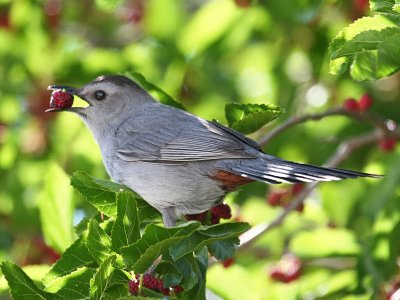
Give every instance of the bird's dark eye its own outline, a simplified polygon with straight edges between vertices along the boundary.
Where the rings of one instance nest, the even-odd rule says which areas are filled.
[[[106,97],[106,93],[102,90],[99,90],[95,91],[94,95],[96,100],[102,100]]]

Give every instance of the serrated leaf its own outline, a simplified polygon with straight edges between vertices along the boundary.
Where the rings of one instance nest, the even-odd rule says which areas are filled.
[[[266,124],[270,122],[283,113],[283,110],[279,107],[274,105],[256,104],[246,104],[228,103],[225,107],[225,114],[229,127],[238,131],[244,134],[249,134],[257,130]]]
[[[80,238],[75,241],[62,255],[60,259],[54,264],[43,280],[44,285],[47,286],[54,280],[58,277],[64,276],[74,271],[78,268],[91,265],[95,262],[95,260],[86,247],[85,242],[86,235],[84,233]]]
[[[117,213],[117,218],[114,224],[111,235],[112,243],[112,249],[118,252],[121,247],[129,245],[137,241],[140,237],[139,218],[135,199],[133,198],[131,193],[127,192],[123,192],[118,194],[117,199],[118,212]]]
[[[225,260],[229,258],[233,257],[238,247],[239,242],[239,238],[235,236],[235,238],[219,240],[213,242],[208,245],[208,247],[210,254],[219,260]]]
[[[231,239],[236,238],[242,233],[246,231],[250,228],[249,224],[245,223],[236,222],[234,223],[224,223],[211,226],[207,228],[198,230],[183,240],[179,243],[174,244],[169,248],[169,252],[172,258],[176,260],[191,252],[196,251],[211,243],[215,241],[219,241],[225,239]],[[236,241],[239,242],[238,238]]]
[[[10,293],[14,299],[62,299],[61,297],[55,294],[46,292],[41,289],[35,285],[31,278],[27,276],[25,272],[19,267],[13,263],[7,261],[2,263],[1,270],[5,277],[7,281],[10,288]]]
[[[104,299],[106,292],[106,290],[111,284],[112,275],[114,271],[113,263],[117,257],[111,256],[105,260],[100,266],[97,270],[94,276],[90,281],[90,299]]]
[[[100,264],[106,260],[109,256],[111,251],[111,239],[104,230],[100,227],[98,222],[92,218],[88,225],[88,231],[87,236],[85,240],[85,244],[88,250],[95,259]]]
[[[198,222],[189,222],[178,227],[170,228],[166,228],[150,224],[146,227],[142,237],[135,243],[129,246],[123,247],[120,250],[121,254],[126,265],[137,273],[143,273],[151,266],[155,259],[168,249],[172,245],[191,235],[200,225]]]
[[[177,285],[181,282],[182,278],[182,273],[178,270],[176,266],[170,262],[166,261],[161,261],[156,267],[156,273],[160,275],[163,281],[164,285],[164,287],[169,287]]]
[[[382,15],[376,15],[372,17],[366,17],[359,19],[339,33],[332,41],[329,46],[330,58],[330,72],[333,74],[339,74],[349,69],[352,77],[357,80],[368,80],[381,78],[392,74],[400,69],[399,49],[400,47],[400,28],[396,22]],[[386,12],[389,8],[388,3],[384,3],[379,1],[372,3],[372,7],[380,12]]]
[[[175,265],[179,271],[182,275],[182,281],[180,284],[185,290],[189,290],[193,288],[198,282],[199,278],[197,273],[196,272],[196,262],[192,253],[189,254],[179,259],[175,262]]]
[[[73,210],[73,191],[68,183],[68,177],[62,169],[57,164],[51,164],[44,175],[44,188],[39,198],[38,208],[39,208],[42,231],[47,244],[61,253],[72,244],[73,240],[72,220]]]
[[[116,217],[117,213],[116,196],[116,186],[109,183],[101,185],[101,180],[95,180],[84,172],[80,171],[75,172],[71,178],[71,182],[72,186],[80,192],[86,199],[89,202],[101,212],[109,216]]]
[[[370,8],[373,12],[374,11],[385,13],[392,13],[397,10],[395,9],[396,5],[396,0],[370,0]]]
[[[46,287],[46,291],[52,292],[62,297],[62,299],[89,299],[89,291],[90,285],[89,283],[96,271],[94,268],[81,267],[65,276],[59,277]]]
[[[84,198],[105,215],[116,218],[117,216],[117,194],[123,192],[128,191],[135,198],[139,216],[139,220],[142,222],[160,214],[135,193],[126,187],[108,180],[97,179],[81,171],[76,171],[71,178],[71,185],[80,192]]]
[[[208,265],[208,252],[206,247],[202,247],[199,251],[195,252],[193,258],[194,258],[192,266],[196,275],[198,279],[197,283],[194,287],[189,290],[184,292],[184,298],[189,299],[206,300],[205,288],[206,280],[206,273]]]
[[[125,74],[125,75],[133,80],[137,83],[144,89],[150,93],[153,92],[157,94],[158,95],[156,95],[160,102],[166,105],[172,106],[180,109],[185,110],[184,106],[180,103],[174,99],[167,93],[159,87],[149,82],[142,74],[135,72],[130,72]]]

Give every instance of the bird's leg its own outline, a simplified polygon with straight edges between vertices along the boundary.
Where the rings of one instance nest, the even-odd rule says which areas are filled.
[[[170,228],[176,225],[176,219],[175,208],[173,207],[168,207],[166,208],[161,209],[161,211],[163,222],[165,226],[165,227]]]

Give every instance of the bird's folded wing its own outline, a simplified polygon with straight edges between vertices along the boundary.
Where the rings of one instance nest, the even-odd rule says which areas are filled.
[[[119,127],[116,140],[118,141],[117,151],[120,158],[126,161],[147,161],[169,163],[175,163],[221,159],[248,158],[255,157],[244,151],[246,143],[243,139],[248,139],[243,136],[241,139],[223,128],[205,120],[187,115],[184,119],[176,122],[170,119],[165,119],[163,123],[151,122],[148,127],[140,126],[140,121],[136,118],[133,120],[127,120],[123,125]],[[142,121],[149,123],[148,119]]]

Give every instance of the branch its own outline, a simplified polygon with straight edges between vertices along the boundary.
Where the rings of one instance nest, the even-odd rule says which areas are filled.
[[[365,121],[373,125],[376,129],[371,132],[347,139],[340,144],[335,152],[327,161],[323,166],[330,167],[336,167],[358,149],[369,144],[373,144],[379,142],[383,137],[388,136],[394,137],[400,140],[400,130],[395,128],[386,120],[374,114],[367,112],[360,113],[347,111],[342,108],[336,108],[317,114],[311,114],[290,118],[280,126],[270,132],[260,140],[260,144],[264,145],[269,142],[272,138],[286,130],[298,124],[306,122],[310,120],[319,120],[328,116],[335,116],[340,115],[347,116],[359,121]],[[271,222],[260,224],[254,227],[240,236],[240,248],[242,249],[247,247],[253,243],[261,236],[272,229],[282,224],[287,215],[292,211],[298,208],[310,193],[318,186],[319,182],[315,182],[306,185],[305,189],[293,198],[289,205]]]
[[[281,133],[299,124],[304,123],[310,121],[318,121],[326,117],[331,116],[345,116],[351,118],[360,122],[365,122],[369,123],[375,127],[380,128],[384,132],[386,132],[389,136],[393,128],[389,128],[388,121],[373,113],[369,112],[355,112],[347,110],[343,108],[333,108],[321,113],[311,114],[307,114],[300,116],[295,116],[288,119],[279,126],[275,128],[262,137],[259,141],[260,146],[265,146],[269,141]]]

